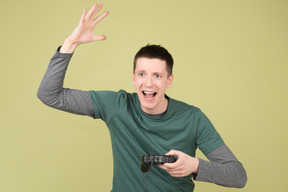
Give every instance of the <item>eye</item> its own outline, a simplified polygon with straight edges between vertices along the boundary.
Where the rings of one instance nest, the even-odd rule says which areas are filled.
[[[143,77],[144,75],[144,73],[139,73],[138,76]]]
[[[160,78],[162,76],[158,74],[155,75],[156,78]]]

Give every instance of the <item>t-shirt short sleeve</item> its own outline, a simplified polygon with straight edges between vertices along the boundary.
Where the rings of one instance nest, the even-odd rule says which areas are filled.
[[[212,152],[216,149],[220,147],[224,144],[224,142],[219,134],[211,122],[204,113],[200,110],[198,111],[197,112],[197,117],[196,121],[197,127],[196,144],[199,149],[206,155]]]
[[[119,107],[121,104],[121,99],[122,101],[124,96],[126,95],[124,91],[115,92],[113,91],[89,91],[90,94],[92,99],[94,110],[95,115],[94,116],[95,119],[101,119],[106,122],[108,122],[111,118],[115,112]]]

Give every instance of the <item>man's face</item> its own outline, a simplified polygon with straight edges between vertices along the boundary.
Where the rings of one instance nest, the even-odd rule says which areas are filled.
[[[133,74],[133,83],[136,89],[137,94],[140,101],[142,110],[149,114],[159,114],[166,111],[168,105],[168,101],[165,97],[165,92],[166,88],[169,88],[172,84],[173,79],[173,75],[168,76],[166,68],[166,61],[158,59],[151,59],[143,57],[137,59],[136,66],[135,70]]]

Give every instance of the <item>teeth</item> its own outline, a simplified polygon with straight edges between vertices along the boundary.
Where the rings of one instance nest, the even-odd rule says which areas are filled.
[[[156,92],[152,92],[144,91],[145,94],[154,94]]]

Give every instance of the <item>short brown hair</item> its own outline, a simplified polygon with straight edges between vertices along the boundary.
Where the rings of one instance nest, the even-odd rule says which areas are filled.
[[[140,49],[136,54],[134,58],[133,68],[133,72],[135,72],[137,61],[138,58],[142,58],[159,59],[165,61],[166,61],[166,68],[168,75],[168,77],[172,74],[174,61],[172,55],[163,47],[159,45],[150,45],[148,44]]]

